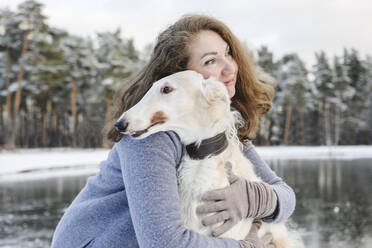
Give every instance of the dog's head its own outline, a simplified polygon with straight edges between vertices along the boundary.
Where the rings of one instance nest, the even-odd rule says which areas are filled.
[[[205,80],[202,75],[194,71],[183,71],[171,75],[156,81],[142,99],[134,106],[122,114],[114,126],[122,133],[128,133],[136,138],[144,138],[155,132],[173,130],[180,136],[182,141],[186,143],[194,141],[211,135],[215,135],[217,131],[224,131],[226,127],[222,127],[226,122],[226,118],[230,118],[230,101],[227,90],[222,83],[213,78]]]

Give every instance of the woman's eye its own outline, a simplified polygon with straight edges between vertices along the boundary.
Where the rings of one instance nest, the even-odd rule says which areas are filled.
[[[161,89],[161,93],[166,94],[167,94],[173,91],[174,90],[170,87],[168,86],[166,86]]]
[[[206,65],[210,65],[214,63],[215,61],[215,59],[209,59],[211,60],[207,60],[204,64]]]

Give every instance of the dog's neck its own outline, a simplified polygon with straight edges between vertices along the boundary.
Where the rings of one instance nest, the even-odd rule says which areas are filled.
[[[184,145],[188,145],[193,143],[198,144],[199,144],[204,140],[208,139],[228,130],[229,130],[226,125],[212,125],[206,126],[201,128],[199,124],[190,123],[187,125],[177,126],[173,126],[171,130],[175,131],[180,137],[181,141]]]
[[[201,115],[194,118],[199,118],[198,121],[193,122],[189,122],[187,125],[173,126],[172,130],[173,130],[178,134],[180,138],[182,143],[191,150],[191,153],[199,152],[202,153],[194,157],[205,157],[201,154],[207,154],[206,156],[212,154],[218,150],[223,148],[227,143],[234,142],[239,139],[236,136],[236,129],[235,125],[236,121],[239,121],[239,115],[235,112],[230,111],[222,118],[212,120],[210,119],[204,119]],[[213,143],[210,147],[202,146],[202,151],[192,151],[196,149],[190,147],[197,147],[201,144],[205,144],[208,143]],[[200,124],[200,120],[204,120],[204,124]],[[189,156],[192,158],[193,155]],[[220,135],[223,133],[225,135]]]
[[[204,159],[206,157],[211,155],[215,156],[221,153],[227,148],[228,144],[228,140],[227,140],[225,132],[222,132],[213,137],[207,139],[201,140],[200,144],[195,142],[186,146],[186,148],[187,152],[191,159],[198,160]]]

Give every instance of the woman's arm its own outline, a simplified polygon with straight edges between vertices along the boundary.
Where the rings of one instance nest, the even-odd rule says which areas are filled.
[[[255,149],[253,144],[249,140],[248,146],[244,147],[244,154],[246,158],[250,160],[254,167],[255,173],[265,182],[271,185],[273,189],[277,196],[278,201],[277,207],[273,215],[262,219],[266,222],[279,222],[288,219],[293,212],[295,208],[296,203],[296,199],[295,194],[292,188],[290,187],[279,177],[276,174],[258,154]]]
[[[238,241],[230,239],[221,239],[204,236],[183,227],[183,222],[180,215],[180,203],[177,188],[176,165],[180,163],[182,155],[182,146],[178,137],[174,132],[159,132],[141,140],[133,139],[126,135],[122,139],[114,148],[117,149],[123,174],[124,183],[135,233],[140,247],[239,247]]]

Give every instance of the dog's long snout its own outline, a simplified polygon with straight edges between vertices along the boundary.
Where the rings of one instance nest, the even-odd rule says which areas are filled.
[[[118,120],[114,125],[117,131],[121,132],[125,132],[128,126],[128,122],[127,122],[124,120]]]

